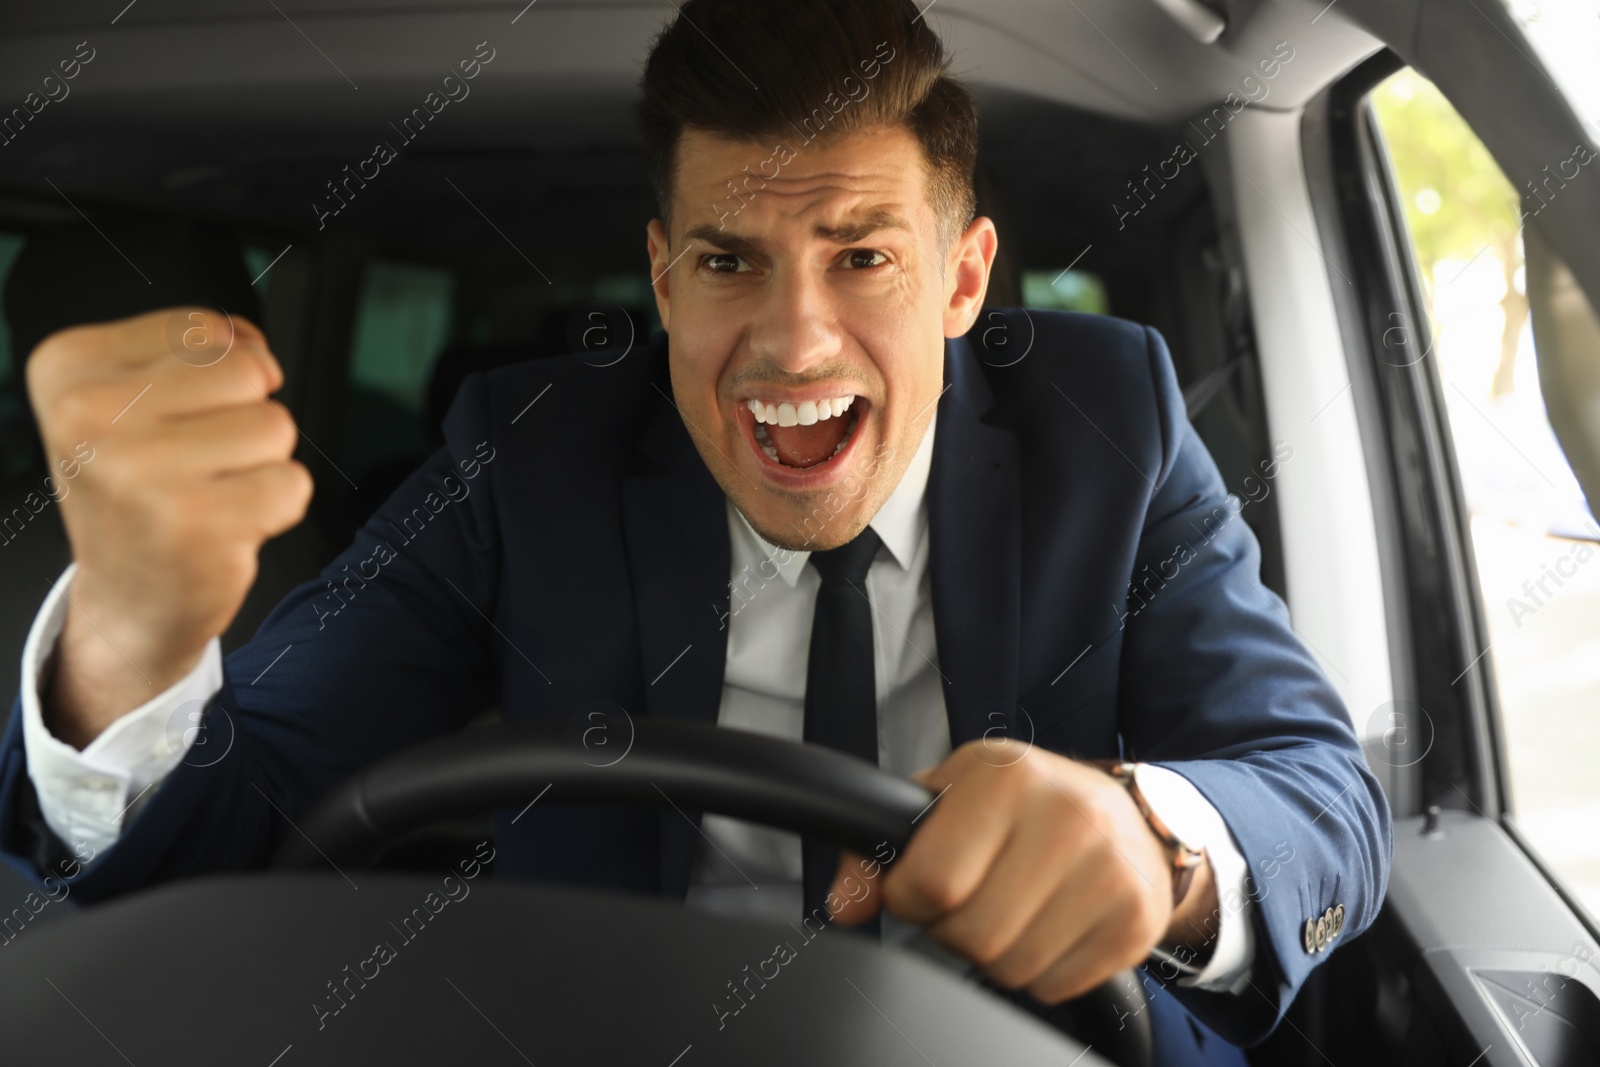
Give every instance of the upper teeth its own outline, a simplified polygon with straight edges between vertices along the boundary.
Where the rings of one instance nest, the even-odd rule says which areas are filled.
[[[799,425],[811,425],[821,420],[844,414],[852,404],[855,396],[849,395],[817,401],[804,401],[798,404],[788,402],[774,403],[751,399],[747,401],[747,405],[758,423],[773,424],[784,427]]]

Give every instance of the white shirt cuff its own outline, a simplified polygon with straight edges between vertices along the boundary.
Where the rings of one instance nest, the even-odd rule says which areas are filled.
[[[42,666],[54,650],[70,606],[67,596],[76,563],[68,566],[47,597],[33,623],[23,649],[20,684],[26,761],[45,822],[69,847],[89,846],[95,856],[117,841],[126,818],[136,814],[164,778],[180,763],[199,732],[200,714],[206,701],[220,689],[223,681],[220,642],[213,637],[195,669],[177,683],[116,720],[81,751],[53,736],[43,722],[38,682]]]
[[[1240,993],[1249,982],[1255,949],[1251,910],[1253,902],[1247,887],[1248,866],[1219,812],[1188,779],[1167,768],[1145,763],[1141,772],[1141,789],[1152,810],[1184,840],[1202,845],[1212,868],[1218,901],[1211,957],[1202,969],[1173,962],[1186,975],[1176,980],[1179,986],[1229,993]]]

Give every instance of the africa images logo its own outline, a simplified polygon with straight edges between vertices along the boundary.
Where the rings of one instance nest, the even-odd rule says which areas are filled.
[[[1225,131],[1233,119],[1250,104],[1258,104],[1266,99],[1270,91],[1269,83],[1296,54],[1295,49],[1285,41],[1275,45],[1273,53],[1256,64],[1260,77],[1253,71],[1240,79],[1241,92],[1229,91],[1221,103],[1200,119],[1198,127],[1192,120],[1189,125],[1200,137],[1198,149],[1185,138],[1175,146],[1171,155],[1157,163],[1154,172],[1149,164],[1143,168],[1144,179],[1136,185],[1133,179],[1126,183],[1131,195],[1111,204],[1119,222],[1118,230],[1124,229],[1128,219],[1141,213],[1160,189],[1178,178],[1184,166],[1198,158],[1199,150],[1212,142]]]

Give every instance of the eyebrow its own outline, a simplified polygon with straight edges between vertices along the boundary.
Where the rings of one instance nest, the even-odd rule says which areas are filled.
[[[846,244],[858,242],[875,233],[886,230],[899,231],[908,235],[913,232],[909,223],[901,216],[881,212],[867,220],[838,227],[818,225],[813,229],[813,236],[833,243]],[[743,237],[707,224],[691,228],[683,234],[684,241],[700,240],[732,254],[746,254],[763,255],[767,248],[766,242],[758,238]]]

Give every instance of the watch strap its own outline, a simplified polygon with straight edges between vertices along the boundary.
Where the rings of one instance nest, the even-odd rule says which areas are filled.
[[[1137,763],[1118,759],[1098,759],[1081,761],[1103,771],[1123,785],[1153,833],[1162,844],[1167,854],[1172,879],[1173,907],[1177,907],[1187,894],[1196,870],[1204,860],[1204,852],[1184,841],[1175,834],[1149,803],[1137,781]]]

